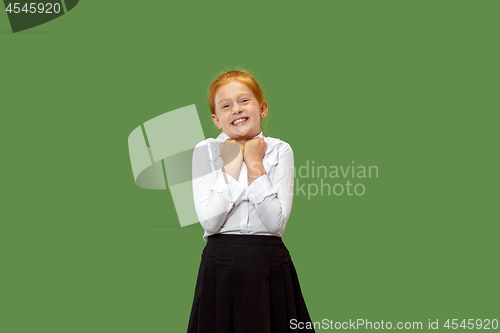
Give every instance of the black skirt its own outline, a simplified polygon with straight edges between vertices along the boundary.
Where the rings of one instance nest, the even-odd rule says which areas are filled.
[[[187,333],[269,333],[314,332],[314,330],[298,330],[295,323],[311,321],[301,291],[297,274],[288,251],[280,237],[259,235],[237,235],[217,234],[209,237],[208,242],[203,251]]]

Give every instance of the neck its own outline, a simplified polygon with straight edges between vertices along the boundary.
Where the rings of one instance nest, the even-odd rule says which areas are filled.
[[[233,139],[243,144],[247,141],[256,137],[260,134],[260,130],[258,133],[250,137],[245,137],[247,138],[241,137],[234,138],[227,136],[231,139]]]

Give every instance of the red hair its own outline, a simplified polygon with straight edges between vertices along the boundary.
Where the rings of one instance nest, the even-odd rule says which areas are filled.
[[[259,104],[262,105],[262,103],[265,99],[264,94],[261,88],[259,83],[248,71],[244,70],[233,70],[224,72],[212,81],[210,85],[208,96],[209,107],[212,114],[216,114],[215,111],[215,97],[217,89],[233,80],[244,84],[251,89]]]

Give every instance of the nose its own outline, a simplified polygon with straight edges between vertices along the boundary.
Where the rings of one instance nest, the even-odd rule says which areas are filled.
[[[242,111],[242,109],[240,105],[236,103],[235,103],[232,109],[232,113],[235,114],[241,113]]]

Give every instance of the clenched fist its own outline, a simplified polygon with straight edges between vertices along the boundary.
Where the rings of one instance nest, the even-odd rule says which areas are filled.
[[[222,159],[224,160],[224,164],[227,164],[236,159],[241,153],[241,157],[242,159],[245,147],[245,146],[239,142],[235,140],[231,139],[227,139],[225,142],[220,144],[220,148],[219,148],[221,155]]]
[[[250,164],[256,162],[262,162],[264,156],[267,148],[267,144],[264,139],[260,137],[257,137],[252,139],[245,142],[243,153],[243,158],[246,164]]]

